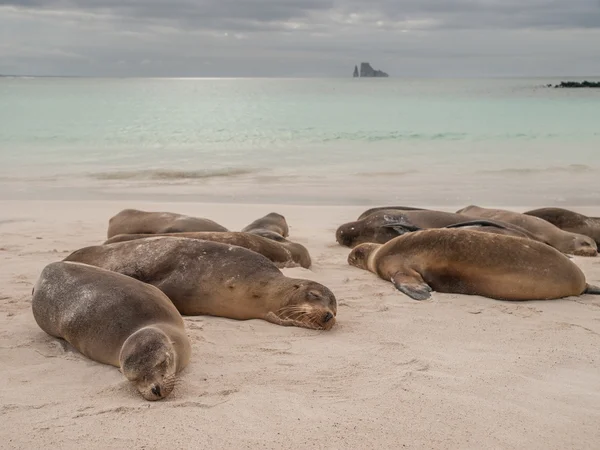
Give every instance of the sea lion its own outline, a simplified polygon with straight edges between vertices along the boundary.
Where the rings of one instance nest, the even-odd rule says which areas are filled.
[[[365,243],[355,247],[348,256],[348,263],[353,266],[373,272],[383,279],[391,281],[397,289],[415,300],[429,299],[432,289],[438,292],[477,295],[503,300],[546,300],[579,295],[587,293],[600,295],[600,288],[587,284],[583,272],[565,255],[546,244],[519,237],[490,234],[467,230],[430,229],[404,234],[384,244]]]
[[[180,232],[224,232],[228,231],[226,228],[209,219],[191,217],[185,215],[167,212],[149,212],[132,209],[124,209],[109,220],[109,225],[107,235],[107,239],[119,234],[150,234]]]
[[[54,262],[44,268],[32,292],[32,309],[35,320],[42,330],[52,336],[66,340],[81,353],[94,361],[118,367],[127,379],[131,381],[144,398],[151,401],[167,397],[174,388],[176,375],[189,364],[191,349],[182,318],[167,296],[158,289],[129,277],[100,268],[73,262]]]
[[[339,227],[336,232],[336,239],[339,244],[350,247],[367,242],[383,244],[396,237],[405,233],[432,228],[455,227],[453,228],[468,227],[481,231],[533,238],[528,232],[514,225],[492,220],[483,220],[459,214],[432,210],[380,210],[367,216],[361,220],[344,224]]]
[[[264,237],[271,238],[271,233],[274,233],[284,238],[288,237],[289,233],[289,228],[286,220],[284,216],[277,213],[273,212],[254,221],[242,229],[241,231],[256,234]]]
[[[126,234],[116,235],[103,243],[108,244],[152,237],[163,236],[179,237],[204,240],[240,246],[254,251],[263,255],[272,261],[276,266],[281,268],[288,267],[296,267],[299,265],[304,268],[310,268],[311,264],[311,259],[308,250],[302,245],[285,240],[279,242],[254,234],[242,232],[184,232],[182,233],[133,234]]]
[[[143,239],[84,248],[69,255],[65,260],[86,263],[124,274],[158,287],[168,296],[181,314],[220,316],[238,320],[263,319],[276,324],[328,330],[334,325],[337,311],[337,304],[334,294],[326,287],[314,281],[288,278],[266,257],[242,247],[201,240],[177,237],[152,237]]]
[[[520,227],[535,235],[538,239],[566,254],[572,254],[582,256],[597,256],[597,246],[595,241],[590,237],[562,230],[541,218],[501,209],[489,209],[471,205],[456,212],[458,213],[485,219],[499,220],[505,222],[511,223]]]
[[[561,208],[550,207],[532,210],[524,213],[524,214],[537,217],[542,219],[565,231],[583,235],[593,238],[597,245],[600,245],[600,218],[596,217],[590,217],[568,210]]]
[[[423,208],[404,206],[385,206],[383,207],[377,207],[371,208],[365,211],[359,216],[357,220],[361,220],[365,218],[374,213],[384,210],[388,210],[393,211],[391,210],[404,211],[417,211],[426,210]]]

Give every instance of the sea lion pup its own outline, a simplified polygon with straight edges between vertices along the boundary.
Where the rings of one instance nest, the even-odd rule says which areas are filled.
[[[119,367],[126,378],[131,381],[145,399],[152,401],[167,397],[174,387],[177,374],[189,364],[191,349],[182,318],[167,296],[158,289],[129,277],[96,267],[72,262],[54,262],[44,268],[32,292],[32,307],[34,318],[42,330],[52,336],[64,339],[84,355],[95,361]]]
[[[597,245],[600,245],[600,218],[594,217],[590,217],[568,210],[561,208],[550,207],[546,208],[542,208],[525,212],[524,214],[537,217],[542,219],[565,231],[584,235],[594,239]]]
[[[268,259],[262,255],[242,247],[203,240],[175,237],[153,237],[143,239],[84,248],[69,255],[65,260],[86,263],[124,274],[157,287],[167,295],[182,315],[209,315],[241,320],[262,319],[280,325],[329,330],[333,325],[337,311],[336,297],[328,288],[314,281],[288,278]]]
[[[311,259],[308,251],[304,246],[285,240],[278,242],[254,234],[241,232],[185,232],[183,233],[136,234],[125,234],[117,235],[104,242],[105,245],[115,243],[160,236],[178,237],[211,241],[240,246],[251,250],[261,254],[271,260],[277,267],[282,268],[295,267],[300,266],[308,269],[311,265]]]
[[[426,210],[423,208],[412,207],[406,206],[386,206],[382,207],[377,207],[371,208],[365,211],[359,216],[357,220],[361,220],[365,218],[374,213],[384,210],[413,211],[417,211]]]
[[[366,243],[355,247],[348,256],[348,263],[353,266],[373,272],[383,279],[391,281],[397,289],[415,300],[429,299],[432,289],[438,292],[479,295],[502,300],[546,300],[579,295],[587,293],[600,295],[600,288],[586,284],[584,273],[566,256],[548,245],[527,239],[460,229],[431,229],[406,234],[383,244]]]
[[[501,234],[515,235],[521,237],[532,237],[530,234],[516,226],[498,221],[478,219],[463,215],[432,210],[380,210],[369,215],[361,220],[344,224],[339,227],[336,232],[336,240],[341,245],[351,247],[367,242],[383,244],[396,237],[405,233],[432,228],[441,228],[450,226],[459,227],[476,227],[476,230]]]
[[[456,212],[458,213],[485,219],[499,220],[505,222],[511,223],[525,229],[537,237],[539,241],[542,241],[564,253],[582,256],[597,256],[597,246],[595,241],[590,237],[562,230],[541,218],[501,209],[489,209],[471,205]]]
[[[241,231],[256,234],[264,237],[271,238],[271,233],[274,233],[284,238],[288,237],[289,233],[289,228],[286,220],[284,216],[278,213],[272,212],[254,221],[242,229]]]
[[[107,239],[119,234],[136,234],[140,233],[149,234],[180,232],[224,232],[228,231],[226,228],[209,219],[199,218],[192,217],[180,214],[165,212],[149,212],[132,209],[124,209],[109,220],[109,225],[107,235]]]

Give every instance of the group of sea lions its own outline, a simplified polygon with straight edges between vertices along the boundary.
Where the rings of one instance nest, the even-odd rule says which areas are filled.
[[[90,359],[118,367],[148,401],[167,397],[173,389],[177,373],[189,364],[191,348],[181,315],[211,315],[241,320],[261,319],[280,325],[329,330],[336,322],[337,304],[335,296],[327,287],[314,281],[286,277],[277,267],[311,266],[311,258],[306,248],[287,239],[290,230],[283,215],[272,213],[254,221],[239,232],[231,232],[214,221],[170,213],[150,212],[127,209],[110,219],[106,243],[77,250],[61,261],[52,263],[45,267],[32,291],[32,307],[35,320],[46,333],[65,340]]]
[[[336,323],[337,300],[327,287],[314,281],[286,277],[278,268],[298,266],[310,268],[311,258],[306,247],[288,240],[289,228],[283,215],[272,213],[254,221],[239,232],[233,232],[211,220],[164,212],[149,212],[127,209],[110,218],[106,242],[101,245],[82,248],[44,268],[33,290],[32,310],[38,324],[47,334],[66,340],[84,355],[96,361],[118,367],[148,401],[167,397],[173,389],[177,374],[190,362],[191,348],[181,315],[211,315],[241,320],[262,319],[279,325],[328,330]],[[600,220],[557,208],[548,208],[522,213],[470,206],[453,213],[411,207],[391,206],[373,208],[360,215],[357,221],[340,226],[335,235],[339,244],[353,248],[347,258],[350,265],[373,272],[413,299],[429,299],[431,291],[477,295],[506,300],[544,300],[584,294],[600,294],[600,288],[587,284],[583,273],[565,254],[596,256],[600,229]]]
[[[397,289],[415,300],[429,299],[431,291],[475,295],[504,300],[545,300],[585,294],[600,294],[600,288],[587,284],[583,272],[567,255],[596,256],[600,229],[600,219],[587,217],[568,210],[557,208],[546,208],[520,213],[507,210],[484,208],[472,205],[453,213],[412,207],[394,206],[372,208],[360,215],[357,221],[341,225],[336,232],[337,243],[353,248],[348,257],[349,265],[373,272],[383,279],[392,282]]]

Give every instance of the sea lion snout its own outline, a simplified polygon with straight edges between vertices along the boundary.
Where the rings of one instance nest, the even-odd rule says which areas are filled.
[[[583,238],[576,239],[574,243],[575,248],[573,252],[574,255],[592,257],[597,256],[598,252],[596,243],[590,238],[585,238],[581,237]]]
[[[161,397],[161,390],[159,385],[154,385],[156,386],[152,387],[151,392],[158,397]]]
[[[323,322],[326,323],[328,322],[334,317],[332,313],[331,312],[327,312],[323,318]]]
[[[336,232],[336,240],[339,244],[343,246],[350,247],[353,241],[353,237],[348,234],[344,229],[345,228],[340,227]]]
[[[574,251],[573,254],[577,256],[581,256],[592,257],[597,256],[598,253],[597,250],[590,247],[591,248],[581,248]]]

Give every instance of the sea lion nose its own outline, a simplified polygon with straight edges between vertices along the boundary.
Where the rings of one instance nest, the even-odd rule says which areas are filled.
[[[328,322],[334,317],[332,313],[328,312],[324,317],[323,320],[324,323],[326,323]]]
[[[161,390],[159,385],[154,385],[156,386],[152,387],[151,392],[155,395],[159,397],[161,396]]]

